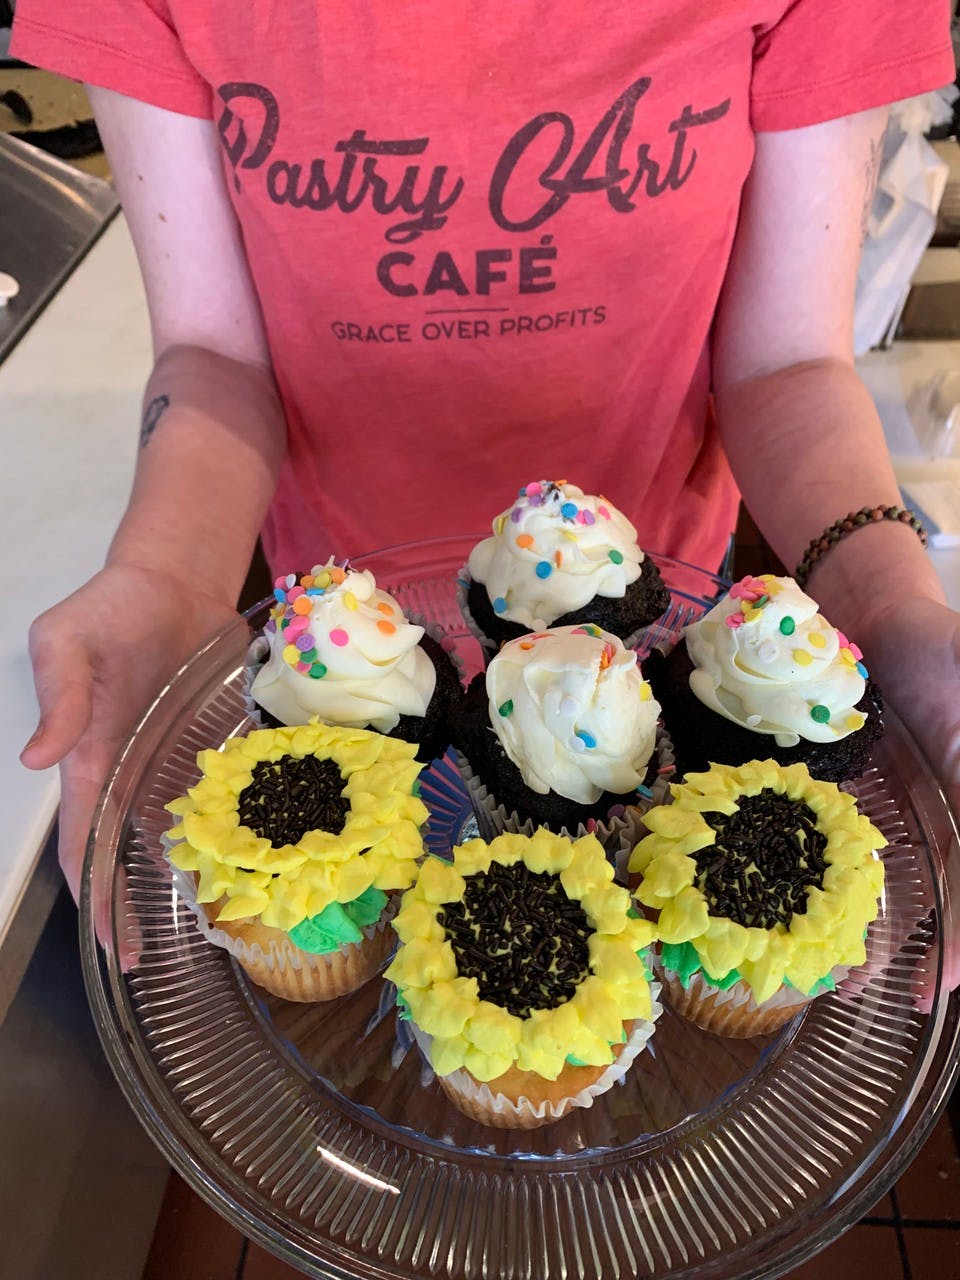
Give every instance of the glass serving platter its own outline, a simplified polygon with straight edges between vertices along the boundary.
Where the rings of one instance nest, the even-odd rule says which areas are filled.
[[[88,991],[106,1053],[135,1111],[179,1173],[242,1231],[309,1275],[328,1278],[442,1277],[451,1280],[619,1280],[623,1277],[773,1277],[783,1274],[855,1221],[886,1191],[929,1132],[957,1075],[960,1001],[940,986],[945,914],[941,882],[942,855],[957,829],[920,753],[892,712],[870,770],[850,788],[887,837],[885,893],[867,941],[867,964],[779,1033],[745,1042],[702,1033],[665,1008],[652,1042],[621,1085],[554,1125],[526,1132],[485,1129],[451,1107],[395,1015],[392,988],[380,978],[330,1004],[288,1004],[258,990],[224,953],[203,941],[192,914],[175,895],[158,837],[172,822],[162,805],[197,780],[196,752],[251,727],[241,699],[246,638],[235,631],[206,645],[163,691],[127,745],[104,792],[88,848],[81,900],[81,950]],[[470,673],[480,668],[479,649],[456,611],[455,582],[475,537],[397,547],[352,562],[371,569],[407,610],[435,621]],[[427,769],[421,786],[430,811],[426,845],[439,855],[476,832],[466,795],[449,757]],[[709,605],[723,585],[716,576],[655,555],[672,593],[671,609],[649,632],[641,649],[669,642]],[[930,993],[929,1012],[920,1013],[913,995],[922,981]],[[266,620],[267,601],[248,618],[254,631]],[[105,952],[95,941],[95,921],[109,944]]]

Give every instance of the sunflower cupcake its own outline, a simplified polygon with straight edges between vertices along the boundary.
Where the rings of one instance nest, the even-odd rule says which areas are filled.
[[[358,987],[380,969],[394,942],[388,923],[396,904],[389,896],[413,883],[423,848],[420,829],[428,814],[416,791],[419,770],[413,745],[364,730],[338,728],[315,721],[303,727],[259,730],[227,741],[221,749],[199,752],[200,781],[167,807],[180,821],[164,835],[164,851],[173,867],[176,887],[194,911],[207,940],[229,951],[258,984],[284,999],[307,1001],[332,999]]]
[[[651,1036],[660,1007],[644,961],[654,927],[631,910],[629,893],[611,882],[612,870],[593,835],[571,841],[540,828],[532,837],[505,833],[488,844],[477,838],[453,850],[452,864],[432,857],[425,860],[392,925],[402,942],[385,976],[396,984],[399,1005],[448,1097],[459,1109],[484,1124],[504,1128],[533,1128],[558,1120],[574,1107],[588,1107],[623,1075]]]
[[[635,897],[656,917],[664,992],[674,1008],[706,1030],[741,1038],[770,1031],[784,1024],[816,996],[833,989],[852,967],[864,963],[866,928],[877,915],[885,874],[876,852],[887,843],[882,835],[857,809],[855,800],[832,784],[812,779],[804,764],[781,766],[769,759],[737,767],[717,765],[673,787],[673,804],[649,810],[643,820],[650,833],[636,845],[628,864],[631,875],[640,878]]]

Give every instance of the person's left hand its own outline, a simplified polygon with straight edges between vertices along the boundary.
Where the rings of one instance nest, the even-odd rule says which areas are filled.
[[[885,698],[904,721],[922,749],[947,798],[955,820],[960,822],[960,614],[931,599],[913,598],[889,607],[871,623],[869,652],[864,657]],[[956,830],[945,823],[937,831],[947,861],[941,883],[947,899],[944,982],[952,989],[960,986],[960,847]],[[931,992],[925,983],[920,1004],[928,1004]]]

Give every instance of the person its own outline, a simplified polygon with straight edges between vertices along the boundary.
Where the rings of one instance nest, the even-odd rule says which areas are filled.
[[[711,568],[719,564],[741,497],[785,565],[795,564],[810,541],[853,509],[895,507],[900,499],[874,407],[852,364],[851,328],[859,245],[880,155],[886,104],[954,79],[946,0],[916,0],[909,13],[878,0],[754,0],[750,3],[536,4],[265,3],[237,7],[222,0],[19,0],[11,48],[16,55],[87,82],[145,279],[157,361],[147,388],[134,490],[102,572],[33,624],[31,648],[42,721],[22,756],[28,768],[62,768],[61,859],[75,893],[91,811],[112,756],[163,679],[208,636],[228,624],[259,532],[275,573],[341,554],[482,527],[525,479],[561,474],[614,498],[639,528],[641,544]],[[856,637],[889,700],[908,721],[957,809],[960,805],[960,626],[911,527],[883,518],[842,539],[815,565],[809,585],[828,617]]]

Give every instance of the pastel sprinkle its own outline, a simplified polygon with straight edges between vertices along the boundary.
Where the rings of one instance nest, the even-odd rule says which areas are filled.
[[[577,700],[571,695],[567,694],[562,697],[559,705],[560,715],[569,716],[575,715],[578,708]]]
[[[298,635],[294,643],[296,648],[302,653],[314,647],[314,643],[313,636],[307,632],[303,632],[302,634]]]
[[[301,577],[300,584],[305,590],[313,587],[315,580],[314,575],[308,574]]]
[[[528,641],[520,641],[519,646],[520,650],[526,651],[531,650],[534,646],[532,642]]]
[[[512,700],[509,699],[498,707],[498,711],[499,715],[505,718],[511,714],[514,708],[514,704]]]
[[[582,741],[585,748],[590,749],[595,748],[597,744],[596,739],[588,732],[584,730],[575,730],[575,736]]]
[[[813,631],[808,636],[808,642],[811,647],[819,649],[825,648],[826,644],[826,638],[820,631]]]
[[[652,693],[650,685],[645,681],[641,683],[640,690],[640,700],[644,702],[652,700]]]
[[[345,647],[349,642],[349,635],[343,628],[335,628],[330,633],[330,641],[335,645],[339,647]]]
[[[535,570],[536,575],[541,579],[545,579],[549,577],[552,572],[552,565],[547,561],[539,561]]]
[[[311,612],[313,605],[311,597],[305,594],[301,594],[293,603],[294,612],[299,615],[306,616]]]
[[[584,523],[588,526],[593,525],[596,521],[594,514],[589,510],[584,510]]]
[[[673,764],[668,764],[658,768],[656,772],[658,776],[671,776],[676,770],[676,766]]]
[[[570,746],[572,750],[578,753],[584,751],[586,745],[580,736],[577,733],[570,741]]]
[[[792,655],[795,662],[801,666],[806,666],[812,664],[813,659],[811,654],[807,650],[795,649]]]
[[[285,591],[286,583],[286,576],[280,576],[275,579],[274,586],[275,590]]]
[[[840,649],[839,655],[842,661],[847,665],[851,667],[856,667],[857,661],[848,646]]]
[[[327,668],[323,663],[315,662],[310,668],[309,673],[310,677],[316,679],[322,678],[327,672]]]
[[[562,564],[562,552],[558,549],[554,555],[554,560],[556,567],[560,568]]]
[[[331,574],[329,570],[324,570],[318,574],[315,573],[315,585],[325,589],[331,584]]]
[[[867,669],[861,661],[857,661],[857,669],[862,678],[866,680],[870,677]]]
[[[505,612],[507,608],[507,601],[502,597],[497,597],[491,602],[495,613],[501,614]]]
[[[522,517],[522,508],[516,506],[511,512],[511,521],[514,523],[518,523]]]
[[[305,613],[298,614],[284,624],[284,629],[287,635],[292,639],[300,633],[306,630],[309,625],[309,617]]]
[[[325,588],[313,586],[307,589],[307,595],[312,598],[316,598],[325,595]]]
[[[861,714],[851,714],[845,722],[845,729],[851,732],[856,731],[863,727],[866,717]]]
[[[779,629],[783,635],[788,636],[794,633],[796,625],[795,620],[790,616],[785,616],[780,620]]]
[[[285,603],[286,599],[285,591],[281,587],[277,587],[274,591],[274,596],[280,603]]]
[[[358,608],[358,602],[353,592],[345,591],[343,597],[344,605],[350,610],[355,612]]]
[[[613,563],[618,565],[622,563],[624,558],[622,553],[618,550],[614,548],[609,551],[609,558]]]
[[[527,484],[524,491],[527,497],[539,496],[542,492],[542,486],[538,480]]]
[[[377,610],[385,615],[389,617],[393,617],[394,610],[392,606],[385,602],[377,603]]]
[[[811,718],[816,722],[821,724],[826,723],[830,720],[830,712],[829,708],[822,704],[816,704],[811,707],[810,712]]]
[[[329,571],[332,582],[338,585],[342,584],[346,575],[343,569],[339,567],[335,567]]]
[[[598,514],[605,519],[610,520],[611,518],[610,512],[606,506],[601,504],[598,508]]]
[[[575,503],[571,502],[566,502],[561,505],[560,511],[563,517],[567,519],[575,519],[578,513],[578,509]]]
[[[636,789],[639,794],[645,798],[650,799],[654,798],[652,790],[641,783]]]
[[[529,534],[524,533],[517,536],[516,541],[516,545],[524,549],[531,548],[534,544],[534,538]]]
[[[394,623],[386,619],[382,619],[377,621],[377,629],[382,633],[386,635],[390,635],[395,633],[397,629]]]
[[[496,518],[494,529],[495,533],[498,537],[502,534],[505,522],[504,517],[501,515]]]
[[[288,602],[293,603],[298,598],[305,594],[303,586],[297,585],[290,589],[287,596]]]
[[[282,651],[282,657],[288,664],[293,665],[300,660],[300,652],[294,644],[287,644]]]
[[[295,668],[299,673],[304,674],[308,673],[310,669],[310,663],[303,661],[298,661]]]
[[[295,575],[291,573],[286,576],[285,580],[285,584],[288,589],[293,588],[296,584],[297,580]]]
[[[725,617],[725,624],[731,629],[737,629],[741,627],[744,621],[744,615],[738,611]]]
[[[581,626],[574,629],[574,631],[570,634],[575,635],[588,635],[592,634],[590,633],[585,626]]]

